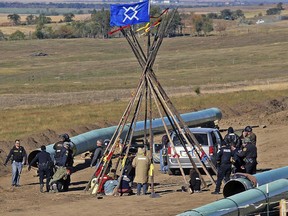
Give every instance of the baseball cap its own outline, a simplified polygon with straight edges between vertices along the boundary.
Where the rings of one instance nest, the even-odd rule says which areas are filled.
[[[244,130],[244,131],[248,132],[252,132],[252,130],[251,126],[246,126]]]

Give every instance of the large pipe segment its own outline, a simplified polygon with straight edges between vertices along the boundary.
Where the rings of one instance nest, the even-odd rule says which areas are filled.
[[[117,127],[115,126],[99,129],[93,130],[70,138],[73,144],[73,152],[74,156],[81,154],[88,151],[94,151],[96,147],[96,141],[99,139],[105,140],[106,139],[111,139]],[[212,122],[221,120],[222,116],[221,110],[217,108],[210,108],[204,110],[182,114],[181,116],[186,124],[190,127],[194,126],[199,126],[207,124]],[[161,118],[156,118],[158,119],[153,119],[152,124],[152,130],[153,134],[160,134],[166,132]],[[143,121],[136,122],[136,127],[134,133],[134,138],[143,137],[145,130],[145,122]],[[51,154],[52,159],[54,158],[55,150],[53,149],[54,143],[46,146],[46,151]],[[29,164],[40,150],[41,149],[34,149],[28,156],[28,160]],[[129,124],[127,124],[124,129],[122,134],[120,135],[123,140],[129,128]],[[172,128],[169,121],[167,117],[164,120],[170,130]],[[150,121],[146,121],[146,128],[150,128]],[[36,164],[31,165],[36,167]]]
[[[240,175],[242,177],[232,179],[227,182],[226,183],[223,188],[223,193],[224,197],[228,197],[256,187],[272,182],[279,179],[288,179],[288,166],[260,173],[251,176],[254,177],[256,181],[256,186],[250,179]]]
[[[277,206],[280,200],[288,198],[288,179],[280,179],[261,186],[257,188],[251,189],[243,192],[220,200],[200,207],[195,209],[190,210],[180,214],[177,216],[223,216],[240,216],[253,214],[257,213],[270,211]]]

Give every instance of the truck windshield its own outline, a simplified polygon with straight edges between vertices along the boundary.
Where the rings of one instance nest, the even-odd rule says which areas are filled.
[[[208,146],[208,139],[207,134],[194,133],[195,138],[196,138],[200,145],[201,144],[203,146]],[[180,141],[177,136],[174,136],[173,138],[173,142],[175,146],[182,146]],[[186,143],[182,135],[180,135],[183,138],[185,145]]]

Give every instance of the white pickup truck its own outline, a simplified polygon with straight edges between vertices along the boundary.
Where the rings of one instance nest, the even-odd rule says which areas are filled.
[[[194,135],[205,152],[207,156],[209,156],[213,163],[217,162],[216,161],[216,157],[218,149],[221,145],[221,142],[223,139],[218,129],[212,128],[190,128],[190,130]],[[172,132],[171,137],[175,146],[176,152],[179,156],[180,162],[183,169],[191,169],[192,165],[186,152],[180,141],[174,132]],[[175,174],[180,168],[177,161],[175,157],[175,153],[169,142],[168,144],[168,152],[167,156],[168,166],[168,174]],[[192,149],[186,144],[187,148],[198,168],[201,168],[201,162],[196,158],[194,149]],[[209,167],[208,163],[207,165],[208,169]]]

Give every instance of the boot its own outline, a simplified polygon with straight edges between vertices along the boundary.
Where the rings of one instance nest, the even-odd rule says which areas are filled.
[[[43,193],[44,191],[43,192],[44,184],[40,184],[40,192]]]

